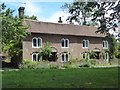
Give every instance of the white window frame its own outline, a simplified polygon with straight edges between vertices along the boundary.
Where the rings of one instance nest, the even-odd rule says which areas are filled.
[[[42,48],[42,42],[42,38],[40,37],[37,38],[40,39],[41,42],[40,43],[41,45],[39,46],[38,47],[38,48]],[[38,44],[37,43],[37,45],[38,45]]]
[[[84,42],[85,46],[85,47],[82,45],[82,49],[83,48],[89,48],[89,44],[90,44],[89,40],[83,40],[82,43],[83,44],[84,41],[85,43]],[[88,43],[88,47],[87,45]]]
[[[104,61],[105,59],[108,64],[109,58],[109,53],[106,52],[104,55]]]
[[[61,62],[65,62],[69,61],[69,54],[67,53],[62,53],[61,58]],[[66,55],[68,55],[68,60],[66,60]],[[62,56],[64,55],[64,61],[62,57]]]
[[[66,39],[62,38],[64,39],[61,39],[61,48],[70,48],[69,47],[69,39]],[[62,47],[62,40],[63,42],[64,45]],[[66,43],[66,40],[67,40],[67,43],[68,45],[66,45],[65,41]],[[66,46],[67,46],[67,47],[66,47]]]
[[[38,57],[39,53],[33,53],[32,56],[32,60],[33,62],[38,62]],[[33,55],[36,55],[36,59],[37,57],[36,61],[33,60]],[[39,62],[42,58],[42,55],[41,58],[40,57]]]
[[[107,40],[103,40],[103,47],[104,49],[108,49],[108,41]]]
[[[82,54],[82,55],[82,59],[86,59],[86,58],[90,59],[90,54],[86,52]],[[86,53],[88,56],[89,57],[86,57]],[[83,58],[84,54],[85,56],[85,58]]]
[[[33,37],[32,40],[32,48],[42,48],[42,38],[40,37],[36,38],[38,37]],[[36,46],[34,46],[33,41],[35,38],[36,40]],[[41,45],[39,46],[38,46],[38,39],[40,39],[41,43],[40,41]]]

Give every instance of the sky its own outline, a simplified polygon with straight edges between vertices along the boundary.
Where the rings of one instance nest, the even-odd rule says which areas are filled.
[[[11,9],[16,11],[13,13],[15,17],[16,16],[18,15],[18,9],[20,6],[24,6],[25,8],[25,15],[33,16],[31,15],[37,16],[37,19],[40,21],[49,22],[53,22],[57,23],[59,18],[59,17],[63,17],[62,18],[63,23],[67,23],[66,20],[69,15],[68,13],[64,11],[61,7],[66,3],[70,3],[74,1],[75,0],[20,0],[22,1],[18,0],[8,0],[10,1],[6,0],[0,0],[1,4],[3,2],[5,2],[5,5],[8,7],[6,8],[11,8]]]

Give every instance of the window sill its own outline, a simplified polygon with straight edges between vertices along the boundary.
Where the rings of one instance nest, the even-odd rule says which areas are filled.
[[[70,48],[68,47],[60,47],[63,48]]]
[[[43,48],[41,47],[31,47],[34,48]]]
[[[107,47],[103,47],[103,49],[109,49]]]
[[[84,49],[88,49],[90,47],[81,47]]]

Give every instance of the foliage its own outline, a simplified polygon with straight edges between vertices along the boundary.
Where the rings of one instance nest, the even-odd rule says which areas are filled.
[[[49,42],[46,42],[44,46],[40,52],[40,54],[45,60],[48,59],[51,54],[52,50],[52,49]]]
[[[90,54],[90,59],[95,59],[96,53],[93,51],[91,51]]]
[[[80,63],[79,67],[90,67],[91,65],[89,61],[84,60],[83,59]]]
[[[81,25],[88,25],[93,24],[94,26],[95,22],[94,24],[87,20],[90,16],[91,17],[93,10],[93,9],[95,6],[94,7],[94,2],[90,2],[88,3],[83,0],[82,1],[76,0],[74,2],[69,4],[67,3],[65,3],[65,4],[62,8],[68,11],[69,14],[70,12],[70,15],[67,20],[68,22],[72,23],[73,21],[77,22]]]
[[[31,60],[26,59],[22,61],[24,62],[23,63],[20,68],[23,69],[35,69],[42,68],[46,69],[44,68],[54,69],[58,69],[59,67],[60,66],[56,64],[58,63],[51,63],[45,60],[46,61],[34,62]]]
[[[116,47],[115,48],[115,57],[119,59],[120,59],[120,43],[117,43]]]
[[[37,17],[33,15],[31,16],[24,15],[24,18],[28,19],[37,20]]]
[[[97,64],[97,61],[95,59],[91,59],[87,60],[87,61],[83,59],[80,63],[79,67],[91,67]]]
[[[55,63],[49,63],[49,68],[52,69],[59,69],[59,65],[58,65]]]
[[[9,9],[11,8],[6,9],[6,7],[4,3],[0,5],[2,7],[0,11],[0,16],[2,19],[2,40],[1,38],[2,46],[2,51],[7,52],[11,57],[17,55],[21,54],[22,52],[22,42],[24,38],[28,35],[27,30],[26,32],[27,27],[23,26],[22,22],[23,20],[19,18],[13,16],[13,14],[14,10]]]
[[[117,26],[117,23],[115,22],[116,20],[120,21],[120,0],[118,0],[114,2],[108,1],[108,2],[100,0],[99,1],[97,0],[93,0],[93,2],[91,2],[84,0],[80,1],[82,0],[75,0],[74,2],[69,4],[67,3],[62,7],[68,11],[68,13],[72,14],[68,17],[67,21],[68,20],[70,22],[72,22],[74,20],[76,22],[77,22],[82,25],[89,25],[88,22],[88,21],[92,21],[91,24],[99,26],[98,27],[98,28],[97,32],[104,33],[108,33],[111,28],[112,30],[113,28],[114,32]],[[109,16],[105,15],[108,14],[111,10],[114,12],[110,13],[110,15]],[[88,19],[90,20],[87,20]]]
[[[98,31],[96,32],[104,33],[108,33],[111,29],[115,31],[117,26],[116,20],[117,22],[117,19],[119,23],[120,19],[120,12],[119,7],[120,9],[120,0],[118,0],[114,2],[108,1],[109,2],[104,2],[100,1],[96,2],[95,7],[96,5],[96,9],[93,15],[93,19],[91,20],[98,22],[99,24]],[[114,12],[110,13],[111,9],[113,11]],[[109,15],[105,15],[109,13],[111,15],[107,16]]]
[[[109,45],[109,50],[110,54],[109,52],[110,56],[110,59],[113,59],[114,58],[115,50],[116,52],[115,46],[116,48],[117,43],[116,39],[111,36],[109,38],[109,43],[110,47]]]
[[[62,68],[70,69],[73,68],[79,68],[79,62],[74,62],[70,61],[65,63],[64,64]]]
[[[37,65],[38,67],[38,62],[33,62],[32,60],[28,60],[26,59],[22,61],[24,62],[23,63],[20,68],[23,69],[29,68],[30,69],[34,69],[38,68]]]

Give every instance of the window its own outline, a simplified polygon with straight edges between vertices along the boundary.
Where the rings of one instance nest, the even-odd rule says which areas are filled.
[[[89,40],[83,40],[83,48],[88,48],[89,46]]]
[[[67,39],[63,39],[62,38],[61,43],[62,48],[68,48],[69,46],[69,40]]]
[[[32,40],[32,46],[36,47],[37,45],[37,38],[34,37]]]
[[[42,38],[38,37],[39,38],[34,37],[32,40],[32,47],[34,48],[38,48],[42,47]]]
[[[66,62],[69,61],[69,58],[67,53],[63,53],[62,56],[62,62]]]
[[[39,53],[33,53],[32,56],[32,61],[40,61],[42,59],[42,55],[41,57]]]
[[[105,61],[106,59],[107,64],[109,59],[109,54],[106,52],[103,57],[104,59]]]
[[[103,43],[103,48],[108,48],[108,41],[104,40]]]
[[[84,60],[85,59],[89,59],[89,53],[86,53],[86,52],[82,54]]]
[[[41,47],[42,45],[42,39],[40,38],[38,38],[38,47]]]

